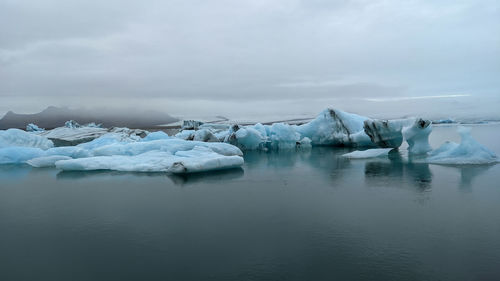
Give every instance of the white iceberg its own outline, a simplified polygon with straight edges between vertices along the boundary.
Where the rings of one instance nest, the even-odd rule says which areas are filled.
[[[124,171],[147,172],[191,173],[240,167],[245,162],[241,156],[225,156],[215,152],[208,148],[197,146],[188,151],[178,151],[173,154],[167,151],[151,151],[132,156],[117,155],[107,156],[101,156],[77,159],[57,161],[55,164],[57,168],[64,170],[82,170],[86,171],[91,170],[109,170]]]
[[[430,121],[422,119],[417,119],[412,126],[404,128],[403,135],[409,146],[407,151],[411,154],[424,154],[432,150],[432,148],[429,143],[429,136],[432,131],[432,126]]]
[[[64,127],[60,127],[40,133],[39,135],[47,138],[53,141],[56,146],[70,146],[91,141],[109,132],[106,128],[84,127]]]
[[[169,135],[162,131],[155,131],[157,132],[152,132],[148,134],[148,135],[141,139],[141,141],[150,141],[154,140],[167,139],[171,138]]]
[[[95,156],[129,155],[131,156],[141,154],[150,151],[165,151],[174,154],[178,151],[184,151],[191,150],[195,147],[206,147],[219,154],[227,156],[237,155],[239,156],[243,155],[242,151],[238,148],[232,145],[225,143],[215,143],[192,141],[188,141],[172,138],[170,139],[158,140],[146,142],[116,143],[95,148],[92,151]]]
[[[490,150],[473,139],[470,133],[470,128],[460,127],[459,126],[458,131],[461,137],[461,141],[460,144],[452,142],[446,142],[437,149],[432,151],[426,161],[426,162],[436,164],[449,164],[453,165],[472,164],[490,164],[497,163],[498,159],[495,153]]]
[[[43,128],[41,128],[36,125],[32,123],[29,123],[26,127],[26,131],[29,132],[42,132],[46,130]]]
[[[375,149],[370,149],[362,151],[355,151],[348,153],[344,154],[343,157],[354,159],[364,159],[371,158],[386,157],[393,148],[373,148]]]
[[[0,130],[0,148],[11,147],[17,146],[20,147],[34,147],[42,149],[46,149],[50,148],[54,146],[53,142],[45,137],[35,134],[29,133],[19,129],[10,129],[6,130]]]

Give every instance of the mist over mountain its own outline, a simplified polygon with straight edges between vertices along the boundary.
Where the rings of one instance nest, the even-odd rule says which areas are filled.
[[[50,106],[38,113],[30,114],[20,114],[10,111],[6,113],[0,121],[0,129],[17,128],[25,128],[27,124],[34,123],[43,128],[51,128],[63,126],[66,121],[73,120],[81,124],[93,122],[100,123],[105,127],[122,126],[132,128],[149,128],[177,121],[177,119],[166,113],[155,111],[149,111],[138,109],[120,110],[112,109],[72,109],[64,107],[58,107]]]

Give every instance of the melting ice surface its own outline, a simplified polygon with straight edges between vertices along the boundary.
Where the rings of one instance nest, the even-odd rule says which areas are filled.
[[[445,143],[435,150],[431,151],[430,155],[426,160],[427,162],[437,164],[452,164],[456,165],[461,164],[489,164],[496,163],[498,160],[496,154],[472,138],[470,131],[470,128],[463,127],[459,127],[458,131],[461,137],[461,143],[447,142]]]
[[[123,128],[106,129],[94,124],[80,125],[73,121],[68,121],[64,127],[46,131],[38,130],[35,124],[29,124],[30,132],[14,129],[0,131],[0,164],[26,163],[36,167],[47,167],[54,166],[62,170],[103,170],[182,173],[201,172],[239,167],[243,165],[242,150],[280,150],[309,149],[314,145],[342,146],[367,148],[380,147],[361,151],[356,151],[343,155],[348,158],[367,158],[387,156],[391,150],[399,147],[404,139],[408,144],[408,155],[418,155],[418,160],[438,164],[489,164],[498,162],[496,155],[474,140],[467,129],[459,129],[463,141],[459,144],[448,142],[433,151],[429,143],[429,136],[432,130],[431,122],[423,119],[377,120],[333,109],[326,109],[310,122],[300,125],[292,125],[284,123],[276,123],[269,125],[258,124],[245,126],[218,124],[214,126],[200,123],[194,128],[189,127],[172,137],[163,132],[150,132],[142,130]]]

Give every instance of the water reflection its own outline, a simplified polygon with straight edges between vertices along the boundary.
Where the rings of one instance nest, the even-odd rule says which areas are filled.
[[[233,180],[243,177],[245,171],[241,168],[234,168],[230,169],[217,171],[199,173],[185,174],[169,174],[168,177],[174,184],[182,186],[200,183],[206,183],[210,182],[223,183],[226,181]]]
[[[397,150],[390,152],[388,159],[372,160],[365,163],[365,180],[369,185],[380,186],[386,186],[395,184],[398,186],[403,186],[409,182],[412,186],[417,188],[417,191],[422,192],[430,190],[432,185],[432,179],[433,175],[429,167],[429,164],[425,163],[409,161],[405,161]]]
[[[19,180],[25,178],[30,171],[32,170],[31,166],[25,164],[21,165],[17,164],[0,164],[0,180],[4,181],[5,180]]]
[[[116,178],[125,178],[129,177],[138,178],[169,178],[173,184],[183,186],[187,184],[191,184],[199,182],[218,182],[222,183],[228,180],[233,180],[242,177],[244,173],[243,169],[239,168],[224,170],[180,175],[155,172],[148,173],[144,172],[125,172],[104,170],[90,171],[59,171],[56,176],[57,180],[93,179]]]
[[[165,177],[165,173],[154,173],[132,172],[125,172],[105,170],[96,170],[94,171],[61,171],[57,173],[56,178],[59,180],[70,180],[88,178],[92,179],[93,178],[100,179],[104,178],[117,177],[149,177],[147,178],[156,177]]]

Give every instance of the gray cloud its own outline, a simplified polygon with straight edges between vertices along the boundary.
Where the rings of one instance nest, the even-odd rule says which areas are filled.
[[[166,110],[176,113],[180,101],[199,105],[201,101],[219,101],[220,106],[205,102],[207,111],[224,110],[222,100],[228,103],[243,101],[248,105],[259,100],[274,101],[307,99],[303,106],[311,110],[324,99],[340,99],[415,96],[435,96],[459,94],[491,96],[498,95],[500,67],[500,4],[496,1],[328,1],[324,0],[304,1],[275,0],[221,1],[58,1],[0,0],[0,98],[4,101],[0,109],[32,110],[33,99],[37,99],[40,109],[50,104],[91,105],[104,103],[127,106],[142,98],[144,106],[160,101]]]

